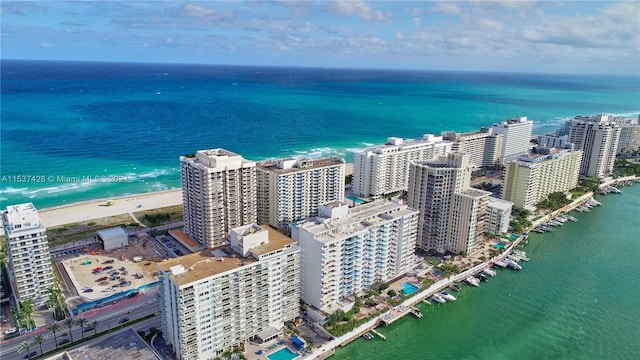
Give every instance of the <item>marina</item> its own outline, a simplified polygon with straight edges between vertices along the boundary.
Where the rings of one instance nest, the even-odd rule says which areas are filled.
[[[631,234],[637,234],[638,228],[634,219],[640,209],[636,200],[614,197],[627,205],[620,208],[606,204],[606,212],[596,208],[589,214],[579,214],[575,216],[581,231],[580,236],[576,236],[577,226],[570,220],[553,232],[543,234],[531,233],[527,244],[511,253],[531,258],[524,271],[497,270],[497,279],[485,283],[478,289],[464,285],[456,301],[444,306],[429,305],[423,302],[418,306],[429,321],[418,322],[413,319],[403,319],[392,326],[378,329],[389,337],[384,348],[375,348],[369,343],[356,343],[337,350],[335,358],[339,360],[414,358],[417,351],[421,353],[420,359],[467,358],[470,354],[479,359],[512,358],[532,359],[543,358],[583,359],[606,358],[634,358],[640,349],[635,340],[640,333],[633,319],[640,315],[636,302],[620,295],[640,292],[640,285],[633,280],[633,274],[622,269],[633,267],[635,257],[620,255],[638,253],[640,246]],[[496,341],[492,336],[496,332],[514,334],[513,342]],[[432,339],[428,350],[423,350],[419,339]],[[608,235],[617,228],[624,228],[616,239]],[[640,197],[640,187],[633,187],[633,194]],[[608,306],[613,300],[617,304],[615,308]],[[575,284],[567,290],[566,283]],[[540,319],[531,322],[525,319]],[[541,342],[549,346],[540,347]],[[497,301],[501,307],[494,307]]]

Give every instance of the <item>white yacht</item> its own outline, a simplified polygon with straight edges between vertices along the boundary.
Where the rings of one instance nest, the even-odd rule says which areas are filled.
[[[487,275],[492,277],[497,275],[496,271],[493,270],[488,268],[486,268],[482,270],[482,274],[483,272],[486,276]]]
[[[450,294],[445,290],[442,290],[439,294],[441,297],[449,301],[455,301],[456,299],[456,297]]]
[[[479,286],[479,280],[476,278],[472,276],[469,277],[464,280],[469,284],[469,285],[477,287]]]
[[[446,301],[441,295],[437,294],[433,294],[431,297],[432,300],[439,303],[446,303]]]
[[[508,260],[507,262],[507,266],[512,269],[517,270],[521,270],[522,268],[518,263],[512,260]]]

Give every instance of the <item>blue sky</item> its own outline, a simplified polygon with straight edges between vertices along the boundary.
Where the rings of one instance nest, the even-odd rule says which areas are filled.
[[[640,2],[636,1],[363,1],[98,1],[4,1],[0,3],[1,27],[1,58],[6,59],[36,59],[258,65],[492,71],[622,74],[640,75]]]

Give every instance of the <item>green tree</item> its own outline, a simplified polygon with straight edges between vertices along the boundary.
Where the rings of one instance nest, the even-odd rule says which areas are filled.
[[[18,353],[21,354],[26,352],[28,355],[29,360],[31,358],[30,353],[30,348],[32,344],[31,340],[24,340],[19,344]]]
[[[52,331],[54,338],[54,339],[56,346],[56,350],[58,346],[58,343],[56,334],[59,329],[60,329],[58,324],[57,323],[53,323],[50,327],[49,325],[49,330]]]
[[[84,337],[84,325],[86,324],[87,320],[84,318],[78,318],[80,319],[76,320],[76,325],[81,328],[82,340]]]
[[[34,304],[32,299],[28,299],[23,301],[22,300],[20,307],[20,315],[21,324],[23,327],[27,327],[28,329],[32,329],[32,322],[33,306]]]
[[[69,330],[69,334],[70,336],[71,342],[73,342],[72,329],[72,328],[75,324],[75,321],[72,319],[74,318],[69,318],[65,319],[65,324]]]
[[[43,338],[42,335],[38,335],[33,338],[33,343],[38,344],[40,348],[40,354],[44,353],[43,352],[42,347]]]

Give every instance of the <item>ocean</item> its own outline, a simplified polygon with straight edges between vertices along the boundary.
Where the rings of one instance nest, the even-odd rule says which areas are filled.
[[[637,359],[640,349],[640,284],[637,273],[637,256],[640,252],[640,226],[637,221],[640,210],[640,184],[632,187],[623,187],[621,195],[595,196],[604,204],[586,213],[572,212],[579,222],[568,222],[551,233],[540,234],[532,233],[523,249],[530,259],[519,272],[507,269],[498,270],[498,275],[476,288],[461,284],[462,292],[454,294],[459,300],[439,305],[418,304],[424,316],[421,320],[409,315],[387,327],[377,327],[378,331],[387,336],[386,342],[377,337],[373,340],[359,339],[338,350],[332,360],[387,360],[391,359],[424,360],[484,360],[537,359],[590,360]]]
[[[341,156],[350,162],[353,150],[385,142],[388,137],[418,138],[427,133],[439,134],[445,130],[472,131],[522,114],[535,121],[534,133],[538,134],[555,130],[566,120],[578,114],[607,113],[635,117],[640,113],[640,85],[636,77],[491,73],[260,67],[1,60],[0,207],[31,201],[40,209],[93,199],[180,188],[179,156],[203,149],[222,147],[256,161],[272,158]]]

